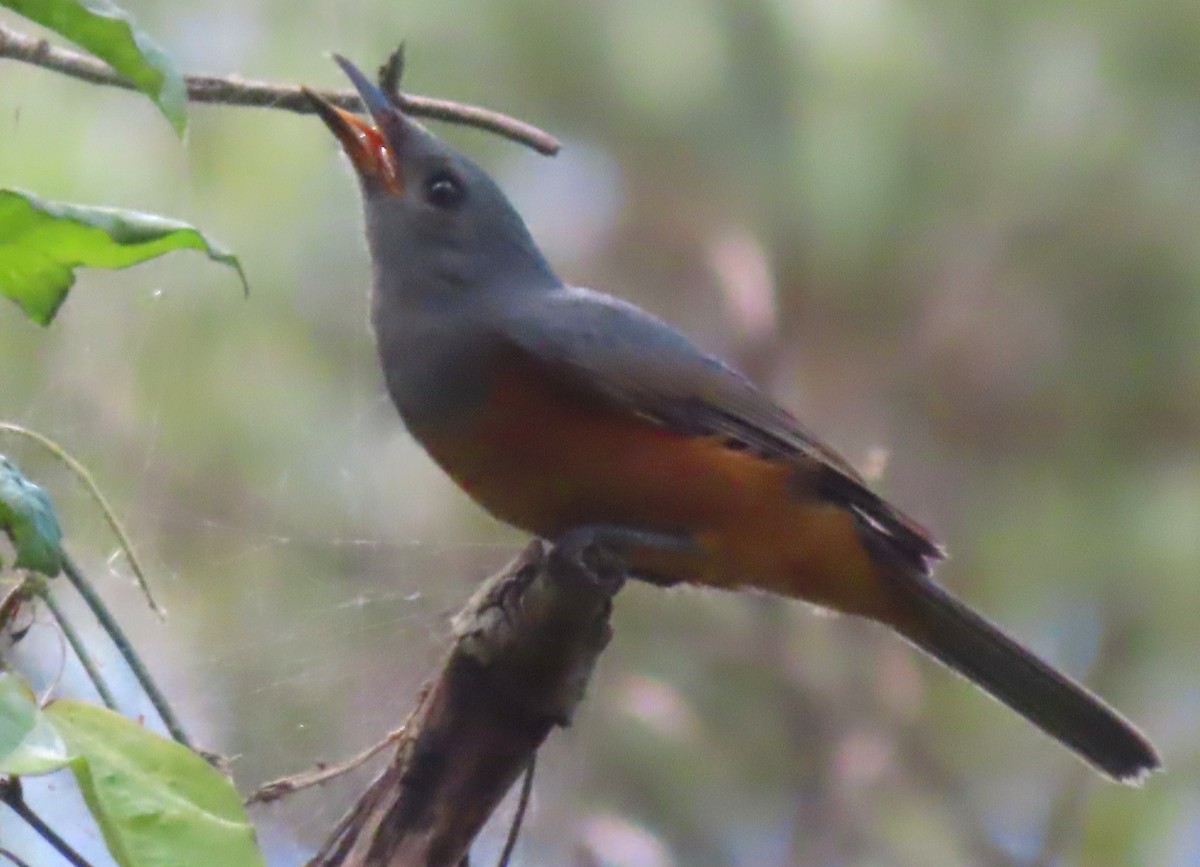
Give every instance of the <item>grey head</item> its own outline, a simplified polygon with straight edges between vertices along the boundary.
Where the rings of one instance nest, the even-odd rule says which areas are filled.
[[[390,395],[411,431],[422,441],[430,426],[450,419],[484,398],[492,384],[496,353],[502,350],[504,325],[512,309],[536,305],[542,293],[560,290],[562,285],[542,256],[518,213],[496,183],[480,167],[406,115],[402,107],[342,57],[334,58],[352,81],[370,114],[370,121],[335,107],[310,91],[304,91],[320,117],[339,140],[356,171],[362,192],[368,241],[374,272],[371,313],[381,364]]]
[[[362,189],[368,242],[375,271],[375,292],[391,298],[377,298],[375,302],[410,308],[458,306],[458,302],[474,303],[483,299],[463,296],[552,288],[560,285],[519,215],[497,184],[483,169],[405,114],[402,108],[344,58],[333,55],[364,101],[375,126],[305,91],[353,163]]]

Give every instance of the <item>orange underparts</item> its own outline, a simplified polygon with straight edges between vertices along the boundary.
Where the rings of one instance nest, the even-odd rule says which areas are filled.
[[[851,513],[800,488],[801,460],[774,460],[732,448],[716,438],[688,436],[665,430],[627,411],[560,384],[535,363],[523,359],[507,361],[488,400],[465,420],[426,432],[422,439],[430,453],[463,489],[498,518],[550,540],[576,527],[601,524],[689,535],[700,544],[696,555],[642,551],[632,556],[634,568],[676,580],[725,588],[752,586],[853,613],[875,614],[882,603],[875,567],[860,540]]]

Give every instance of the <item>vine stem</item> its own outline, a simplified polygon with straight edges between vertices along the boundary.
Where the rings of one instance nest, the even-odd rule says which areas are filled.
[[[124,631],[87,578],[83,575],[69,555],[63,553],[63,570],[69,580],[81,596],[121,654],[174,740],[190,749],[194,747],[170,705]]]
[[[165,621],[166,612],[157,602],[151,591],[143,569],[135,553],[132,542],[111,506],[88,470],[64,448],[52,439],[36,431],[14,423],[0,421],[0,432],[8,432],[31,440],[49,452],[69,469],[82,483],[101,511],[106,521],[116,538],[142,592],[152,610]],[[0,50],[3,45],[3,26],[0,24]]]
[[[19,778],[0,779],[0,801],[5,804],[63,857],[73,867],[93,867],[90,863],[86,860],[38,816],[28,805],[24,799]]]
[[[35,581],[33,585],[35,594],[40,597],[51,613],[75,655],[82,665],[103,703],[108,709],[120,712],[115,697],[100,673],[98,665],[91,656],[78,633],[62,608],[54,598],[48,584],[43,578]]]
[[[532,792],[536,763],[536,752],[530,755],[529,761],[525,770],[516,808],[503,849],[497,863],[497,867],[509,867],[511,858],[515,850]]]

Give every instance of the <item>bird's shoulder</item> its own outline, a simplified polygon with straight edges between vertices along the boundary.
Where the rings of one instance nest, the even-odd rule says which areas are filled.
[[[875,493],[849,461],[810,432],[800,421],[736,369],[698,347],[688,337],[662,319],[625,300],[582,287],[563,287],[509,307],[501,338],[549,376],[586,391],[645,420],[675,432],[718,439],[728,447],[795,464],[807,487],[819,496],[840,503],[856,514],[866,532],[879,532],[917,564],[943,557],[942,550],[926,530]]]
[[[740,446],[775,456],[811,452],[853,478],[860,478],[850,463],[817,440],[792,415],[735,368],[700,347],[666,321],[625,300],[582,287],[567,287],[510,309],[502,338],[536,362],[561,372],[671,428],[685,432],[740,440]]]

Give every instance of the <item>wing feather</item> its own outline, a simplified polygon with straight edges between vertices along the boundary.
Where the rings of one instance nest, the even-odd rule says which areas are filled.
[[[807,473],[815,472],[816,493],[851,510],[907,560],[924,569],[945,554],[927,531],[872,491],[849,461],[821,442],[792,415],[769,398],[745,376],[702,350],[664,321],[620,299],[578,287],[564,287],[552,293],[539,293],[523,304],[508,304],[501,317],[503,340],[554,375],[568,380],[571,387],[584,388],[624,409],[672,431],[723,439],[732,448],[749,450],[770,459],[791,461]]]

